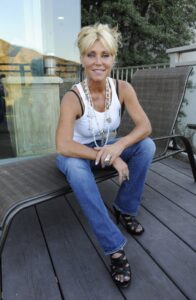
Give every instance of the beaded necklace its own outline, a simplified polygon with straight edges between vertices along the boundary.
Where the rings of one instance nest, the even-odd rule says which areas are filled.
[[[111,99],[110,95],[111,95],[110,87],[108,77],[106,80],[106,96],[105,100],[104,117],[102,128],[101,127],[97,118],[95,111],[94,106],[87,82],[86,78],[83,82],[85,96],[88,104],[87,106],[88,110],[87,117],[88,115],[89,125],[89,129],[91,132],[93,136],[94,144],[95,142],[96,147],[100,147],[97,143],[96,138],[95,129],[93,125],[93,121],[94,119],[98,129],[98,133],[97,135],[101,141],[101,146],[103,146],[107,144],[109,136],[110,128],[110,124],[112,121],[110,114],[109,108],[111,103]],[[107,129],[105,132],[105,128],[107,124]]]

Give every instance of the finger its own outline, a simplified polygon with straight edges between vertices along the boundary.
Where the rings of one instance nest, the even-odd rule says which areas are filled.
[[[95,165],[98,165],[100,162],[103,168],[104,166],[105,168],[104,161],[107,155],[105,152],[106,151],[102,148],[99,148],[102,150],[99,150],[99,152],[97,154],[95,162]]]
[[[123,175],[124,173],[124,180],[129,180],[129,170],[127,169],[128,170],[124,170]]]
[[[118,156],[114,155],[112,155],[110,161],[110,165],[112,165]]]
[[[129,175],[124,175],[124,181],[128,181],[129,179]]]
[[[103,153],[101,157],[101,164],[103,168],[104,168],[104,167],[109,165],[109,163],[107,155],[106,155]]]
[[[112,158],[111,154],[107,154],[104,158],[104,163],[107,167],[108,166],[111,164],[111,156]]]
[[[121,173],[119,173],[119,184],[121,185],[123,181],[123,174]]]
[[[94,147],[93,149],[98,151],[102,149],[102,147]]]
[[[96,156],[95,163],[95,165],[97,165],[101,162],[100,161],[102,155],[101,151],[99,151]]]
[[[100,155],[101,155],[100,157],[101,163],[103,167],[105,166],[109,166],[110,164],[111,154],[108,153],[108,151],[105,151],[107,150],[103,148],[100,152],[101,152]]]

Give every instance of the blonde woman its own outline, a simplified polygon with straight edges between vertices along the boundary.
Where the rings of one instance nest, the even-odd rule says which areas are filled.
[[[82,209],[88,220],[97,239],[105,254],[110,255],[111,263],[111,275],[116,284],[121,287],[127,287],[131,281],[131,268],[123,250],[127,241],[117,226],[111,219],[104,204],[93,176],[92,169],[97,168],[106,168],[112,165],[117,171],[119,176],[120,188],[113,205],[118,225],[120,218],[129,233],[138,235],[143,233],[144,229],[136,218],[143,190],[146,174],[155,152],[155,146],[152,140],[148,137],[151,132],[151,126],[148,118],[139,103],[133,88],[128,82],[115,80],[109,77],[114,63],[120,41],[120,33],[115,29],[103,24],[97,24],[82,28],[78,35],[77,41],[86,78],[65,94],[61,103],[61,111],[56,135],[57,159],[57,166],[65,175]],[[127,135],[119,139],[114,136],[121,122],[121,109],[123,104],[135,124],[134,129]]]

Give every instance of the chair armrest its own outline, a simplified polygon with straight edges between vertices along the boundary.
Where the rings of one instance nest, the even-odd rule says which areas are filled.
[[[196,129],[196,124],[187,124],[187,127],[190,129]]]
[[[179,138],[183,135],[177,134],[172,134],[174,135],[170,135],[158,137],[153,137],[153,140],[156,141],[168,139],[178,138],[179,136]]]

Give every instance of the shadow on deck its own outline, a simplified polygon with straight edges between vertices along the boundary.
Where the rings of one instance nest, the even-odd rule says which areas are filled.
[[[126,252],[133,271],[133,279],[130,288],[122,290],[117,288],[110,277],[109,268],[109,259],[103,255],[73,195],[65,197],[60,197],[42,204],[24,210],[16,216],[11,226],[4,249],[1,263],[2,283],[2,299],[7,300],[58,300],[63,299],[72,300],[110,300],[122,299],[151,300],[169,300],[196,299],[196,187],[188,164],[174,159],[168,159],[161,163],[159,162],[153,164],[147,178],[142,204],[138,218],[145,227],[145,233],[140,237],[133,237],[127,234],[125,230],[121,228],[128,240],[126,247]],[[112,202],[118,189],[117,181],[109,180],[100,184],[100,189],[106,204],[113,219],[111,208]]]

